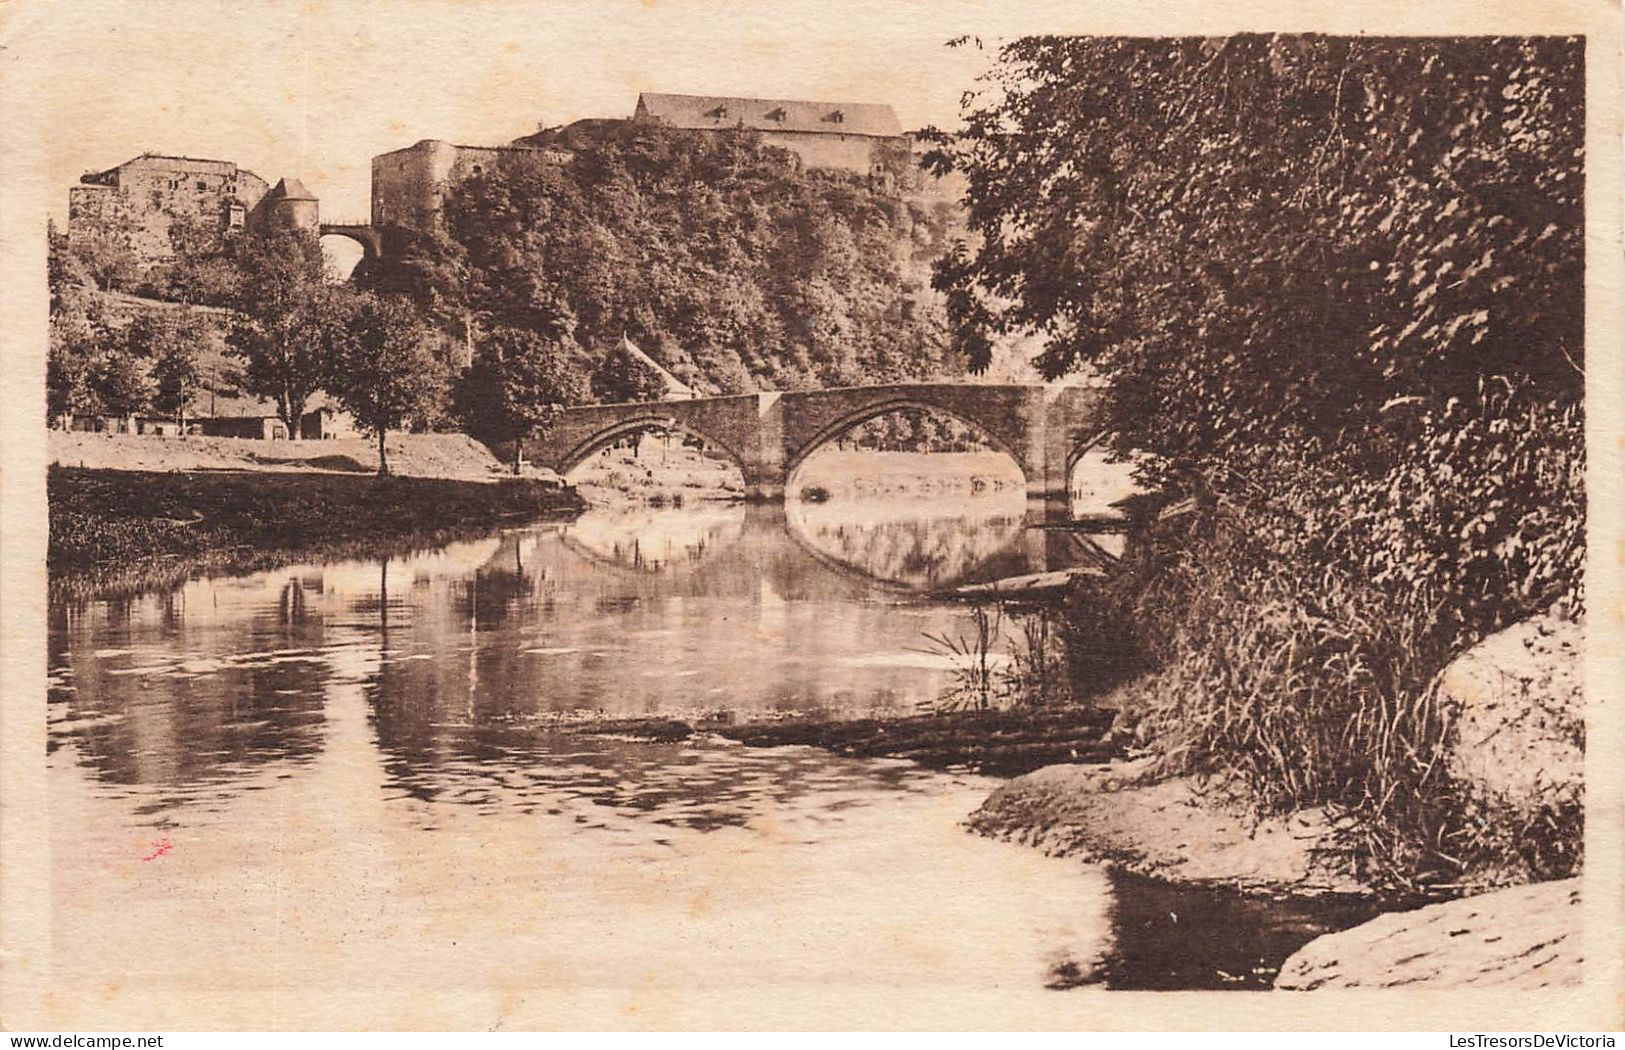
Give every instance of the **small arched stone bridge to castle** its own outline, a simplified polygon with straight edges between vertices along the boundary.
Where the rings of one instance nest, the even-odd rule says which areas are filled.
[[[363,258],[370,262],[380,257],[383,249],[383,235],[380,229],[364,221],[341,221],[337,222],[321,222],[318,226],[318,236],[323,237],[332,236],[346,238],[360,245],[363,250]]]
[[[1070,473],[1078,458],[1099,437],[1100,391],[1090,388],[1008,384],[914,383],[580,407],[566,410],[541,437],[525,443],[526,459],[565,474],[610,444],[646,428],[682,431],[729,455],[740,467],[748,499],[781,500],[796,469],[816,450],[870,419],[900,410],[925,409],[957,418],[1015,461],[1025,476],[1028,498],[1046,500],[1047,516],[1065,516]]]

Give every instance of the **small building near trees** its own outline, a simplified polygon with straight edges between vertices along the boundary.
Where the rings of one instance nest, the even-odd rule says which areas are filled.
[[[657,362],[623,334],[622,338],[606,355],[605,365],[653,375],[661,388],[659,400],[687,400],[697,397],[696,391]]]
[[[195,415],[188,418],[188,431],[204,435],[273,440],[289,439],[286,425],[278,415],[276,404],[269,400],[244,397],[231,397],[205,392],[194,400]],[[318,394],[308,402],[296,437],[303,440],[331,440],[361,436],[353,419],[325,394]]]
[[[175,437],[185,434],[265,440],[284,440],[289,438],[288,429],[278,414],[275,403],[269,400],[204,391],[194,398],[185,418],[184,432],[178,418],[173,414],[161,415],[149,411],[130,415],[96,414],[75,414],[65,428],[81,432]],[[324,394],[317,394],[307,405],[296,436],[302,440],[335,440],[362,436],[352,418]]]

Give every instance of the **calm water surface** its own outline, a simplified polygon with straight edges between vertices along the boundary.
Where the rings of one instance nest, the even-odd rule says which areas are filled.
[[[748,749],[709,737],[661,745],[562,733],[559,716],[725,713],[744,719],[790,710],[852,715],[915,710],[945,687],[949,668],[922,648],[924,631],[958,633],[963,611],[919,597],[929,587],[1043,568],[1066,554],[1003,501],[967,518],[962,502],[840,513],[832,506],[598,512],[407,557],[298,566],[128,599],[60,602],[52,607],[49,758],[57,973],[136,1027],[239,1023],[320,1027],[334,1023],[460,1027],[670,1023],[726,1016],[744,1025],[790,1016],[801,1024],[876,1024],[879,1017],[971,1024],[1086,1024],[1088,994],[1056,987],[1123,978],[1125,908],[1100,870],[968,835],[957,826],[994,782],[800,748]],[[1003,1013],[965,1013],[992,993]],[[192,989],[184,1009],[165,990]]]

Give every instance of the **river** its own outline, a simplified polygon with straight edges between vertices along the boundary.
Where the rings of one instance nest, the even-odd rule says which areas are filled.
[[[296,566],[234,578],[195,579],[173,590],[104,600],[60,597],[51,607],[49,749],[55,977],[127,1027],[448,1027],[793,1023],[819,1027],[903,1023],[1070,1026],[1087,1023],[1089,987],[1257,986],[1246,961],[1307,938],[1297,915],[1236,915],[1217,904],[965,833],[959,825],[996,782],[804,748],[751,749],[708,736],[660,744],[569,733],[560,721],[587,711],[615,716],[911,713],[936,701],[953,666],[924,637],[964,631],[962,609],[921,597],[928,588],[1040,568],[1056,558],[1055,540],[1023,526],[1023,507],[992,499],[967,515],[963,499],[948,507],[736,506],[589,512],[573,522],[539,524],[408,556]],[[1157,924],[1185,907],[1211,918],[1205,932]]]

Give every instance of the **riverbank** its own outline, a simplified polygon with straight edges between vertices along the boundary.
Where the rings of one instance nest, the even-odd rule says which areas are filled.
[[[1037,848],[1049,855],[1075,858],[1141,876],[1182,884],[1230,887],[1245,893],[1310,895],[1375,893],[1375,888],[1359,881],[1342,865],[1326,813],[1316,810],[1261,820],[1249,817],[1217,784],[1206,785],[1190,777],[1160,778],[1153,758],[1090,764],[1052,765],[1001,784],[966,823],[976,833]]]
[[[1584,625],[1555,608],[1494,633],[1457,656],[1436,676],[1428,694],[1451,728],[1436,752],[1447,790],[1472,817],[1475,838],[1462,843],[1450,878],[1425,880],[1415,871],[1414,892],[1396,893],[1396,871],[1376,868],[1361,853],[1362,813],[1316,805],[1265,818],[1221,780],[1169,774],[1176,764],[1158,757],[1168,743],[1138,734],[1152,753],[1132,762],[1055,765],[1014,779],[996,789],[966,823],[980,834],[1175,884],[1227,887],[1248,895],[1357,895],[1373,900],[1388,914],[1310,942],[1282,968],[1281,988],[1501,985],[1527,987],[1576,983],[1581,975],[1579,888],[1583,802],[1584,698],[1579,674]]]
[[[729,459],[684,445],[680,439],[650,434],[634,448],[626,446],[604,449],[572,472],[571,482],[589,506],[614,507],[645,505],[675,505],[704,500],[736,500],[744,498],[743,480],[738,469]]]
[[[371,437],[330,440],[265,440],[190,435],[186,437],[76,432],[47,430],[47,449],[52,465],[90,469],[133,471],[179,471],[234,470],[278,472],[324,472],[372,474],[377,470],[377,444]],[[392,473],[400,476],[450,478],[473,481],[498,479],[509,471],[483,444],[461,433],[391,433],[385,440]]]
[[[561,483],[524,479],[491,482],[442,478],[354,476],[311,472],[163,472],[57,467],[48,472],[50,528],[48,563],[53,588],[108,593],[171,584],[195,575],[251,572],[303,560],[357,557],[376,552],[428,547],[553,513],[575,513],[583,507],[580,497]]]

